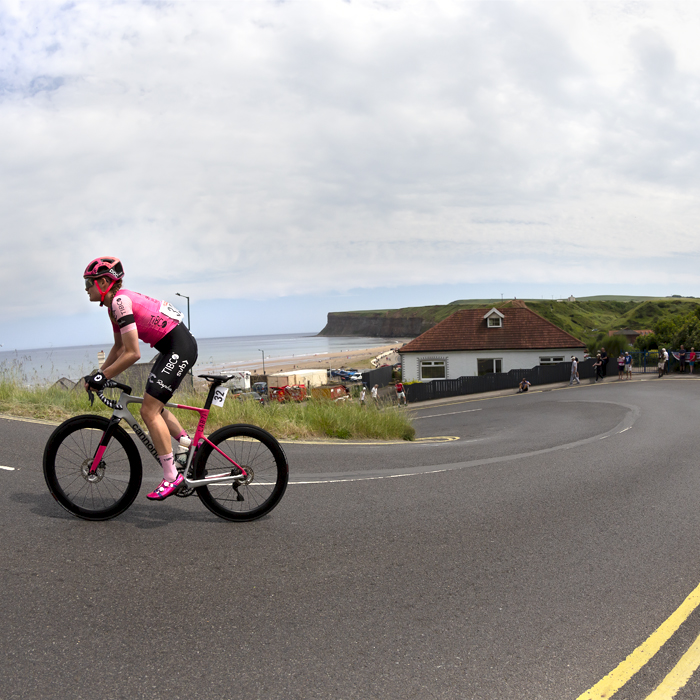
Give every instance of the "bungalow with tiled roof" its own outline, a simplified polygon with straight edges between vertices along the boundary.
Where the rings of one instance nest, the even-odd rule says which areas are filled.
[[[529,369],[535,366],[570,361],[572,355],[583,361],[586,345],[523,305],[514,307],[463,310],[457,312],[402,347],[400,351],[402,362],[402,376],[404,382],[446,379],[495,373],[506,373],[514,369]]]

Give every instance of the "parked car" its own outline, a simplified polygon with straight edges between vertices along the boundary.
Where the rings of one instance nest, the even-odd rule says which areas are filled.
[[[234,394],[232,397],[242,401],[245,400],[253,400],[257,402],[264,403],[264,399],[263,395],[253,391],[249,392],[243,392]]]
[[[266,382],[257,382],[253,384],[252,389],[253,391],[262,396],[267,394],[268,387]]]
[[[330,370],[331,376],[339,378],[347,381],[356,382],[362,381],[362,374],[358,370],[354,369],[349,369],[345,370]]]

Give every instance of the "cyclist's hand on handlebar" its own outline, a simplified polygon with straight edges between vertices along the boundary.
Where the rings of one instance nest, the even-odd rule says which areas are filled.
[[[85,387],[88,391],[91,389],[98,391],[101,391],[105,386],[108,380],[105,376],[101,371],[97,371],[94,375],[88,375],[84,377]]]

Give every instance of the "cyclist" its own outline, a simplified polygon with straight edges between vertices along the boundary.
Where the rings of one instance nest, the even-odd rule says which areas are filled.
[[[102,256],[90,262],[84,272],[85,288],[91,302],[99,302],[101,306],[107,306],[114,333],[114,344],[99,370],[84,378],[86,389],[102,389],[107,380],[115,377],[140,359],[139,339],[159,351],[147,382],[141,416],[146,424],[163,468],[163,480],[158,488],[146,496],[152,500],[163,500],[179,490],[184,480],[183,474],[178,474],[173,458],[171,436],[178,440],[188,436],[177,419],[164,407],[196,360],[198,355],[196,341],[182,322],[183,315],[166,301],[161,301],[121,288],[124,272],[121,260],[112,256]]]

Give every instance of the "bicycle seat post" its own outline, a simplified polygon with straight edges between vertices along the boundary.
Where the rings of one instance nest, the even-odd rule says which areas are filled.
[[[224,383],[228,381],[231,377],[222,375],[198,375],[199,378],[203,378],[211,383],[210,384],[209,392],[203,409],[210,410],[214,397],[216,389]]]

